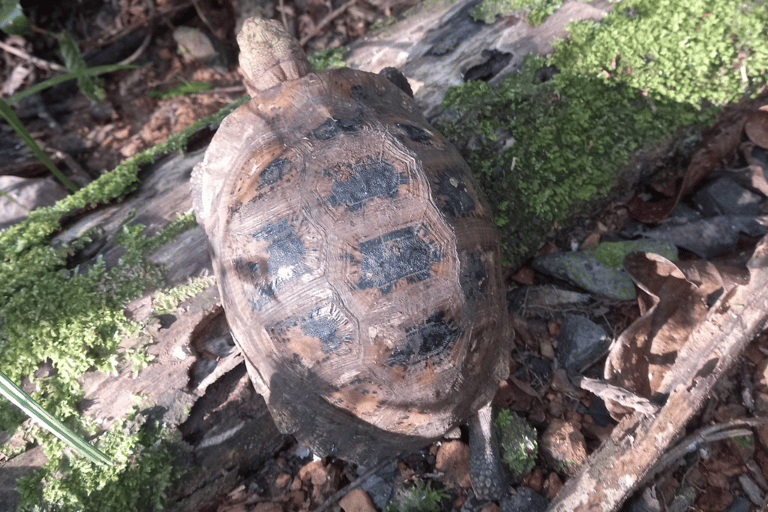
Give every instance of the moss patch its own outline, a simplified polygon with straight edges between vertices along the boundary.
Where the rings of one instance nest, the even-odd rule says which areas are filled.
[[[216,124],[239,105],[232,105],[213,116],[203,119],[163,143],[130,159],[81,190],[49,207],[32,211],[25,221],[0,233],[0,364],[4,373],[16,382],[28,379],[35,385],[34,399],[75,431],[87,437],[99,427],[92,420],[80,416],[77,405],[83,394],[78,378],[88,369],[114,373],[121,358],[132,361],[135,368],[149,361],[144,352],[116,353],[118,344],[126,334],[137,334],[142,327],[125,317],[124,305],[148,288],[162,284],[164,269],[147,261],[145,255],[196,224],[191,214],[184,214],[153,237],[143,235],[144,225],[126,224],[117,241],[128,249],[117,267],[108,269],[101,259],[87,268],[67,268],[67,257],[89,242],[88,236],[60,247],[52,247],[50,241],[67,217],[126,194],[137,185],[139,165],[152,162],[159,155],[183,149],[189,136],[209,124]],[[24,496],[32,502],[61,510],[156,510],[175,471],[159,440],[165,434],[159,426],[150,436],[142,427],[143,421],[133,419],[127,435],[124,424],[118,424],[100,440],[102,450],[117,461],[115,466],[107,468],[66,456],[67,452],[52,436],[36,428],[26,430],[29,441],[43,443],[49,460],[45,468],[24,485]],[[0,430],[15,430],[25,418],[3,398],[0,402]],[[48,376],[35,377],[34,373],[44,361],[52,370]],[[71,477],[84,492],[64,488]],[[114,508],[88,508],[93,504],[112,502]],[[128,485],[119,492],[115,486]]]
[[[495,20],[497,15],[516,16],[527,19],[530,24],[534,26],[540,25],[546,18],[557,10],[562,4],[563,0],[484,0],[481,4],[474,8],[471,12],[473,18],[478,21],[482,21],[487,24],[492,24]]]
[[[537,433],[522,417],[506,409],[501,409],[494,420],[494,426],[498,436],[502,459],[509,469],[515,482],[519,482],[530,473],[535,465],[538,450]]]
[[[496,87],[480,82],[470,82],[450,90],[443,101],[448,112],[435,122],[440,130],[459,147],[483,184],[503,237],[503,252],[506,263],[515,263],[531,251],[544,234],[567,219],[575,203],[606,194],[617,181],[620,168],[629,162],[637,150],[666,140],[682,127],[710,125],[716,118],[717,108],[727,101],[737,101],[743,94],[754,94],[765,87],[768,74],[768,11],[757,0],[750,2],[699,0],[687,3],[668,0],[629,0],[616,4],[613,11],[600,23],[585,21],[570,25],[573,39],[558,44],[552,57],[527,55],[521,70]],[[542,81],[543,71],[553,71],[555,65],[558,71],[550,80]]]

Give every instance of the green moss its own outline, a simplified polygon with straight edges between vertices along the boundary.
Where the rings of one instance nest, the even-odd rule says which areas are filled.
[[[208,287],[215,284],[216,279],[212,276],[190,278],[186,285],[182,285],[160,291],[153,297],[153,308],[155,313],[159,315],[174,312],[182,301],[194,296],[201,292]]]
[[[512,473],[513,479],[518,482],[528,475],[534,467],[538,451],[537,433],[520,415],[503,408],[495,418],[494,423],[500,446],[502,459]]]
[[[145,255],[196,224],[191,214],[184,214],[154,236],[146,236],[142,225],[127,223],[117,240],[128,250],[117,266],[108,269],[101,259],[87,268],[67,269],[67,258],[88,242],[90,235],[60,247],[52,247],[50,242],[66,218],[101,203],[117,199],[137,186],[139,165],[152,162],[159,155],[183,149],[189,136],[209,124],[217,124],[238,105],[231,105],[216,115],[202,120],[161,144],[130,159],[84,188],[51,206],[32,211],[25,221],[0,233],[0,364],[4,373],[17,383],[28,377],[36,386],[35,400],[75,431],[87,437],[98,428],[92,420],[80,416],[77,406],[84,393],[78,379],[86,370],[94,369],[113,374],[121,357],[131,361],[135,371],[150,359],[141,349],[119,354],[116,348],[125,335],[138,333],[142,327],[124,315],[125,304],[149,288],[162,284],[164,268],[147,262]],[[50,459],[45,470],[34,477],[47,485],[39,489],[41,502],[49,502],[44,509],[121,511],[157,509],[153,500],[162,500],[170,476],[175,470],[155,441],[149,442],[146,437],[126,437],[112,451],[132,453],[131,461],[121,469],[120,476],[111,469],[94,467],[78,459],[62,458],[66,452],[53,437],[37,429],[27,431],[30,441],[43,443]],[[0,430],[17,429],[25,418],[4,398],[0,403]],[[58,486],[71,476],[88,490],[78,496],[64,497],[69,492]],[[104,504],[117,495],[114,508],[89,508],[66,504],[87,496],[92,503]],[[33,377],[39,365],[46,360],[53,370],[48,377]],[[115,489],[123,484],[138,486],[133,489]],[[99,442],[109,445],[111,437],[107,436]],[[127,496],[130,491],[138,501],[131,502]],[[140,503],[148,503],[155,508],[146,508]]]
[[[562,4],[563,0],[485,0],[473,9],[470,13],[475,20],[490,24],[494,22],[497,15],[511,15],[523,18],[527,18],[530,24],[534,26],[540,25],[547,17],[555,12]]]
[[[755,439],[751,436],[735,436],[730,439],[736,445],[743,448],[754,449],[755,447]]]
[[[405,488],[398,491],[397,496],[388,503],[383,512],[436,512],[441,511],[440,502],[447,493],[443,490],[437,490],[433,489],[427,484],[418,478],[411,487]]]
[[[690,3],[662,0],[629,0],[618,4],[602,23],[587,21],[571,24],[572,40],[558,44],[552,57],[527,55],[520,71],[497,86],[471,81],[448,91],[443,104],[449,110],[435,123],[447,137],[458,145],[484,186],[502,234],[504,261],[515,263],[528,254],[543,235],[566,220],[577,204],[607,193],[619,178],[618,174],[638,150],[666,140],[683,127],[710,125],[716,118],[717,106],[765,87],[768,69],[768,11],[756,0],[750,2],[699,0]],[[551,80],[541,83],[536,71],[553,64],[560,69]]]
[[[574,203],[606,193],[615,182],[617,169],[628,162],[636,149],[671,132],[684,114],[695,110],[685,105],[651,114],[651,102],[638,92],[624,86],[609,85],[599,79],[560,73],[552,80],[542,83],[536,77],[536,71],[547,63],[544,57],[529,54],[519,73],[507,78],[499,88],[480,82],[473,82],[451,89],[444,100],[445,107],[457,106],[462,123],[437,126],[452,141],[474,140],[476,148],[463,154],[478,176],[494,209],[495,223],[512,236],[501,238],[505,262],[518,261],[545,233],[568,217]]]
[[[146,511],[163,510],[167,489],[183,475],[189,455],[173,447],[179,445],[179,434],[157,427],[140,415],[135,414],[130,418],[116,422],[110,430],[99,438],[99,448],[113,460],[112,466],[96,466],[80,458],[67,458],[65,447],[57,441],[47,442],[45,451],[48,460],[43,469],[32,476],[20,479],[18,489],[21,495],[19,510],[28,511],[55,510],[59,512]]]
[[[697,495],[696,489],[692,487],[682,487],[678,489],[668,509],[673,510],[686,510],[695,502]],[[675,502],[678,502],[677,506],[673,507]]]
[[[739,100],[744,93],[753,93],[765,86],[768,67],[768,10],[763,0],[694,0],[683,2],[675,0],[625,0],[619,4],[599,23],[587,21],[570,25],[571,35],[569,42],[558,45],[552,60],[553,65],[568,69],[570,73],[598,77],[608,83],[625,84],[665,101],[692,105],[697,108]],[[682,125],[694,120],[689,117],[680,120]]]
[[[322,48],[317,50],[307,57],[312,67],[316,71],[321,71],[327,68],[339,68],[347,66],[343,58],[349,49],[343,45],[335,48]]]
[[[678,257],[678,252],[676,247],[670,243],[647,239],[641,239],[632,241],[610,242],[600,243],[594,253],[597,260],[604,265],[610,268],[617,269],[622,268],[624,258],[629,254],[635,252],[648,252],[662,255],[667,259],[671,261],[676,261]]]

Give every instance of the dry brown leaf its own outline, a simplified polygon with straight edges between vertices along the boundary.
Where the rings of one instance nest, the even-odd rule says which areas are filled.
[[[707,313],[707,293],[685,277],[684,273],[672,262],[656,254],[634,253],[625,258],[624,267],[638,286],[638,301],[642,316],[622,333],[612,345],[605,366],[604,377],[612,383],[627,389],[644,398],[651,398],[658,388],[664,376],[674,362],[677,352],[684,343],[690,333]],[[613,417],[618,419],[626,413],[627,409],[617,404],[606,403]],[[705,269],[710,272],[717,272],[712,268]]]
[[[768,237],[763,237],[746,265],[750,275],[747,284],[734,287],[721,296],[691,332],[659,389],[660,394],[666,396],[665,402],[655,415],[639,412],[624,417],[603,444],[565,485],[548,507],[550,512],[578,512],[595,511],[612,512],[620,509],[625,500],[656,475],[669,468],[699,443],[700,435],[681,440],[681,435],[694,416],[699,413],[713,394],[713,389],[720,380],[743,359],[743,353],[748,342],[763,332],[768,321]],[[763,418],[740,420],[746,428],[756,426]],[[676,451],[671,458],[664,455]]]
[[[638,221],[652,223],[659,222],[668,216],[679,201],[698,183],[706,176],[720,166],[723,161],[735,152],[739,145],[746,120],[746,114],[742,111],[738,111],[714,127],[709,133],[705,134],[703,144],[693,155],[682,180],[678,180],[672,188],[668,184],[664,187],[668,195],[672,189],[675,192],[664,199],[655,202],[645,201],[636,196],[631,199],[628,205],[630,216]]]

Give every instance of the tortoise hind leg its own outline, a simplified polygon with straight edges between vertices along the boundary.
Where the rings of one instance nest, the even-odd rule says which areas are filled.
[[[493,433],[492,424],[492,409],[490,403],[478,411],[468,422],[469,432],[470,474],[473,489],[477,497],[482,499],[499,500],[507,491],[507,483],[505,474],[500,462],[498,443]]]

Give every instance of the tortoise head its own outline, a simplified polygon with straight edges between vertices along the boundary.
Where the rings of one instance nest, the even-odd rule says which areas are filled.
[[[250,95],[266,90],[284,82],[298,79],[313,71],[302,48],[298,43],[278,21],[256,18],[246,20],[237,38],[240,49],[239,61],[245,77],[245,86]]]

